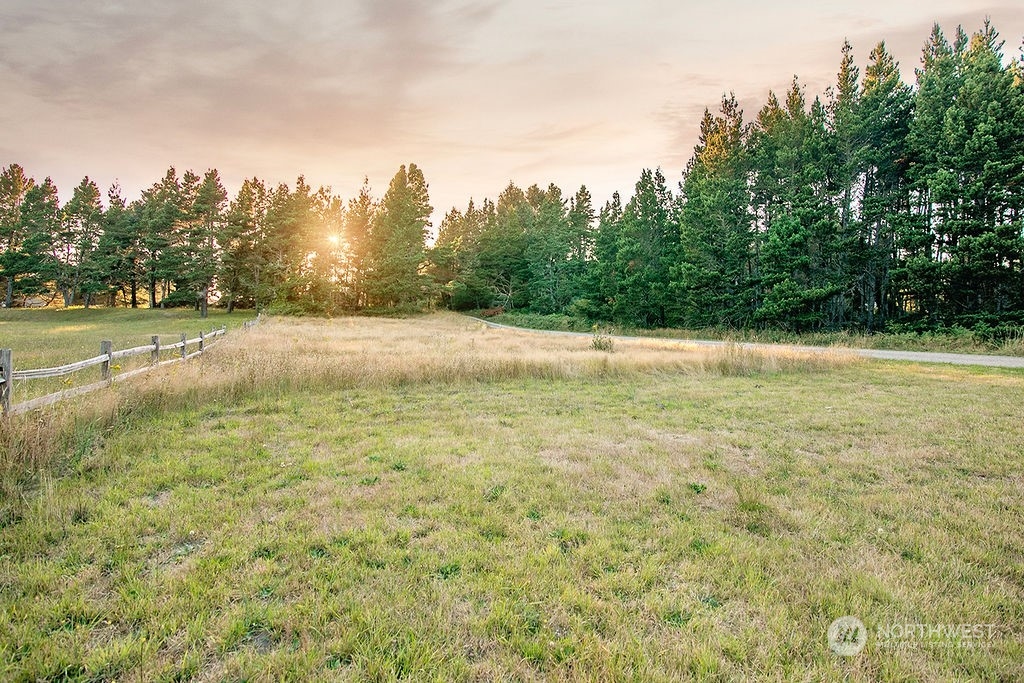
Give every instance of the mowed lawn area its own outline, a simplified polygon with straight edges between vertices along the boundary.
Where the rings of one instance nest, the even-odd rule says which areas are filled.
[[[654,340],[614,343],[612,352],[593,349],[591,340],[489,329],[456,315],[408,319],[270,320],[251,330],[233,332],[201,359],[104,390],[87,404],[19,417],[3,425],[7,478],[23,487],[14,501],[8,484],[0,531],[0,679],[5,680],[831,680],[1017,680],[1024,667],[1024,372],[860,361],[838,354],[816,357],[688,347]],[[835,618],[856,615],[869,632],[863,652],[846,658],[830,650],[826,631]],[[985,625],[983,630],[917,631],[916,626]]]

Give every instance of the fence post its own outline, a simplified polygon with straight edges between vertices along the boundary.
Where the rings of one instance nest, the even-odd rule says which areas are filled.
[[[0,349],[0,413],[6,415],[10,412],[13,382],[13,372],[12,349]]]
[[[151,342],[154,348],[151,352],[151,356],[150,363],[155,364],[159,361],[160,347],[160,339],[159,335],[151,335]]]
[[[112,341],[108,340],[105,340],[100,342],[100,355],[107,355],[107,360],[100,364],[101,380],[109,382],[111,379],[111,367],[113,347]]]
[[[181,351],[181,359],[184,360],[187,354],[186,345],[187,337],[186,333],[182,332],[181,335],[181,344],[182,342]]]
[[[200,329],[198,336],[199,341],[198,344],[198,350],[201,355],[204,349],[204,334]]]

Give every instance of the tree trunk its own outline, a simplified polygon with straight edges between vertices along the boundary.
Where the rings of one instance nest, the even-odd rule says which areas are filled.
[[[157,284],[155,276],[151,276],[149,282],[149,306],[151,309],[156,307],[156,288]]]
[[[138,299],[137,295],[138,287],[138,283],[136,277],[133,275],[130,282],[131,300],[131,308],[135,309],[138,308]]]
[[[7,280],[6,285],[5,308],[11,309],[13,302],[13,278],[9,276],[5,279]]]
[[[209,289],[208,287],[204,287],[201,293],[200,304],[200,317],[205,320],[208,316],[208,301]]]

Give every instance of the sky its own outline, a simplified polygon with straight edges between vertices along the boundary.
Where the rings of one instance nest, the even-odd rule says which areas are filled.
[[[426,173],[437,226],[446,209],[496,195],[511,181],[523,187],[556,183],[567,197],[585,183],[599,206],[616,190],[628,197],[643,168],[660,167],[674,186],[692,153],[704,108],[716,109],[724,93],[734,92],[750,121],[772,90],[784,92],[797,74],[811,99],[834,82],[844,38],[850,41],[862,71],[872,46],[884,39],[910,83],[924,43],[936,21],[950,37],[958,24],[973,33],[988,15],[1004,40],[1007,57],[1019,57],[1024,33],[1024,2],[1005,0],[784,0],[631,0],[421,0],[3,0],[0,13],[0,164],[19,163],[36,178],[53,177],[65,201],[85,174],[105,189],[117,180],[130,200],[174,166],[178,171],[217,168],[231,195],[247,176],[292,184],[299,174],[345,198],[355,196],[365,177],[379,198],[399,165],[414,162]]]

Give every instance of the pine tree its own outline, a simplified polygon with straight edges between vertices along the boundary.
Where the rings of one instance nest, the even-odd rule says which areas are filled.
[[[679,244],[679,228],[672,214],[673,199],[660,170],[645,169],[636,185],[634,194],[623,210],[619,221],[616,254],[617,289],[612,312],[613,319],[624,324],[643,327],[666,326],[671,321],[673,304],[670,292],[670,273]]]
[[[368,179],[365,179],[358,195],[347,203],[343,218],[343,230],[346,249],[347,272],[344,279],[348,289],[348,299],[350,308],[358,310],[368,306],[366,291],[366,275],[371,266],[370,260],[373,228],[378,210],[378,204],[372,194]]]
[[[332,313],[349,308],[349,302],[343,289],[345,285],[344,279],[348,272],[347,254],[340,237],[344,229],[346,207],[341,198],[331,195],[329,189],[321,187],[313,196],[311,223],[311,246],[308,277],[309,285],[307,292],[311,309],[326,313]]]
[[[853,305],[857,322],[868,331],[882,330],[888,316],[896,311],[891,278],[897,252],[897,236],[908,229],[911,218],[908,169],[909,163],[908,137],[913,105],[911,89],[902,82],[898,66],[882,41],[870,53],[868,66],[865,72],[860,101],[857,160],[862,179],[859,224],[859,240],[853,254],[853,264],[856,274],[855,295]]]
[[[149,307],[154,308],[158,303],[158,285],[163,284],[163,295],[166,296],[166,279],[175,275],[175,266],[173,252],[174,231],[181,218],[180,198],[181,186],[174,167],[170,167],[161,181],[144,191],[138,205],[141,254],[141,261],[140,265],[148,291]]]
[[[325,221],[329,197],[327,191],[322,188],[315,192],[301,175],[296,181],[293,191],[282,183],[270,195],[266,218],[266,234],[260,245],[261,252],[260,261],[264,266],[261,276],[265,293],[260,295],[261,300],[276,304],[282,310],[287,311],[320,313],[326,311],[327,303],[318,296],[324,290],[317,281],[318,277],[316,262],[319,251],[325,248],[323,237],[328,231]]]
[[[532,310],[544,314],[554,313],[563,309],[571,299],[569,257],[573,247],[573,237],[568,218],[568,209],[560,189],[551,183],[545,191],[535,185],[527,192],[533,215],[525,234],[525,257],[527,262],[528,278],[526,286]]]
[[[571,200],[567,217],[570,248],[567,271],[569,295],[571,301],[569,313],[575,316],[590,317],[593,313],[594,300],[590,291],[590,271],[596,257],[596,246],[595,213],[590,192],[585,185],[580,187]]]
[[[466,310],[485,307],[491,304],[494,294],[480,269],[480,241],[492,204],[486,199],[481,210],[471,198],[464,212],[454,208],[447,213],[439,228],[438,238],[430,254],[431,268],[444,304],[455,310]]]
[[[525,192],[511,181],[493,205],[485,202],[483,227],[478,240],[477,265],[474,273],[489,287],[491,300],[487,304],[499,304],[509,310],[529,307],[531,269],[526,255],[527,247],[527,234],[534,219],[534,211]]]
[[[911,219],[906,230],[898,236],[900,260],[893,272],[894,286],[899,293],[901,313],[907,323],[932,327],[940,323],[944,306],[940,284],[942,264],[946,248],[940,216],[942,210],[936,202],[935,183],[942,170],[945,144],[944,124],[947,113],[953,105],[962,81],[962,54],[950,45],[940,27],[936,24],[923,48],[921,66],[916,69],[917,87],[914,97],[914,115],[910,122],[907,141],[910,159],[907,173],[911,189]]]
[[[17,164],[12,164],[0,172],[0,273],[5,283],[4,307],[8,308],[12,307],[16,281],[26,273],[25,235],[22,217],[22,206],[27,193],[35,186],[34,180],[28,177],[22,167]]]
[[[201,232],[196,204],[202,180],[200,176],[190,169],[185,171],[181,178],[176,196],[175,217],[169,232],[169,244],[162,260],[162,277],[165,294],[160,306],[190,306],[198,309],[199,305],[197,287],[195,281],[197,259],[193,237]]]
[[[220,256],[220,244],[217,237],[224,231],[224,214],[227,203],[227,193],[222,184],[216,168],[207,172],[198,188],[192,210],[192,219],[186,238],[188,249],[187,276],[190,287],[196,293],[202,318],[207,318],[209,297],[217,273],[216,264]]]
[[[367,276],[366,288],[372,305],[387,307],[405,307],[419,305],[430,297],[426,291],[427,281],[421,270],[425,262],[425,245],[432,209],[429,203],[428,187],[422,172],[414,163],[407,167],[403,165],[393,178],[381,202],[380,210],[373,225],[369,255],[371,269]]]
[[[57,188],[48,176],[41,184],[35,184],[25,194],[20,213],[21,217],[23,240],[18,251],[19,259],[16,266],[18,273],[15,291],[24,295],[48,293],[55,271],[50,250],[54,234],[59,231],[61,223],[61,214]]]
[[[304,178],[300,178],[294,193],[286,184],[280,183],[270,192],[266,218],[266,233],[260,244],[260,261],[264,266],[261,273],[261,288],[257,294],[257,310],[269,305],[275,305],[279,310],[290,311],[295,310],[287,304],[297,304],[301,286],[298,277],[298,265],[295,261],[296,246],[302,239],[303,228],[302,224],[303,212],[300,205],[308,191]]]
[[[861,94],[859,84],[859,70],[854,61],[852,45],[845,40],[842,49],[842,58],[833,97],[829,106],[830,130],[832,135],[835,154],[835,181],[837,185],[841,233],[846,235],[852,232],[854,220],[854,186],[859,175],[857,156],[858,138],[860,127],[860,106]]]
[[[720,116],[715,116],[706,110],[701,126],[700,137],[682,183],[682,203],[680,217],[680,256],[674,272],[673,282],[679,319],[685,326],[702,327],[710,326],[743,327],[751,322],[756,306],[756,297],[752,218],[749,214],[750,199],[747,174],[746,128],[742,120],[742,113],[733,95],[723,98]]]
[[[795,77],[783,108],[773,94],[758,116],[750,137],[751,168],[753,172],[753,211],[759,222],[757,234],[757,282],[760,289],[759,303],[755,318],[759,323],[801,331],[833,325],[831,299],[842,291],[842,275],[837,268],[839,223],[835,207],[829,200],[834,189],[829,170],[832,149],[824,106],[816,99],[808,113],[802,89]]]
[[[86,309],[90,305],[95,294],[103,289],[103,284],[95,265],[96,249],[102,228],[103,209],[100,200],[100,191],[94,182],[86,176],[75,189],[72,197],[63,210],[59,228],[53,236],[51,251],[53,258],[55,284],[63,299],[65,306],[70,306],[80,294]]]
[[[93,278],[97,281],[108,296],[108,305],[114,305],[117,293],[129,290],[130,301],[133,308],[137,308],[137,273],[136,268],[139,255],[137,222],[133,210],[128,207],[119,185],[115,183],[108,190],[107,208],[104,212],[102,230],[97,245],[95,256],[92,260]]]
[[[223,228],[217,239],[221,249],[221,254],[217,276],[218,287],[230,314],[236,306],[255,307],[260,300],[261,284],[260,274],[265,270],[264,251],[260,248],[265,239],[266,227],[266,216],[269,202],[267,190],[263,182],[256,178],[245,180],[227,210]]]
[[[986,21],[982,29],[973,35],[963,57],[963,83],[944,121],[944,133],[949,141],[948,153],[942,159],[945,163],[937,181],[937,198],[946,208],[943,217],[950,226],[947,236],[950,256],[945,268],[950,286],[947,294],[962,325],[998,324],[1008,310],[1019,309],[1024,300],[1022,293],[1020,227],[1024,181],[1024,142],[1020,136],[1024,121],[1024,102],[1011,70],[1003,65],[1002,43],[992,25]]]
[[[619,193],[615,192],[602,208],[598,216],[598,223],[595,237],[594,254],[595,264],[590,268],[591,284],[588,288],[595,303],[590,313],[590,318],[600,320],[612,320],[612,311],[616,308],[620,277],[618,256],[623,209]]]

